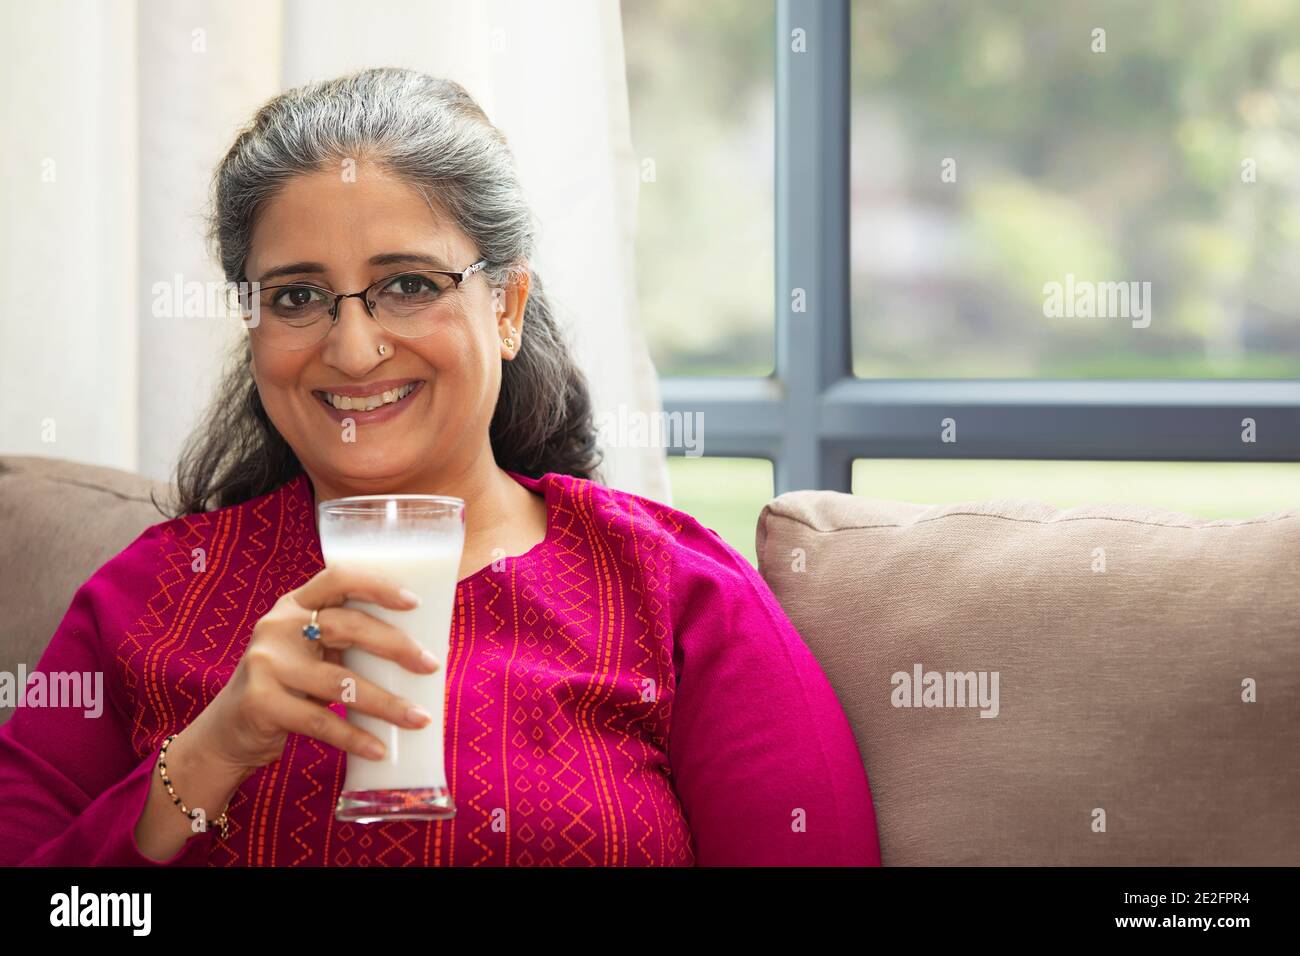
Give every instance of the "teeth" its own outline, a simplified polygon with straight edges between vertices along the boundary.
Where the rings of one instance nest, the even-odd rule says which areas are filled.
[[[354,397],[338,395],[332,393],[324,392],[327,400],[334,408],[341,410],[354,410],[365,411],[372,410],[386,404],[394,403],[407,395],[415,388],[417,383],[409,383],[398,388],[385,391],[374,395]]]

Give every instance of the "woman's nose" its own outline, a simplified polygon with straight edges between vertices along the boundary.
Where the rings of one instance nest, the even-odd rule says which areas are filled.
[[[385,358],[379,354],[379,346],[385,339],[384,331],[369,313],[361,297],[348,297],[338,303],[337,319],[325,339],[321,358],[328,364],[353,378],[362,378]]]

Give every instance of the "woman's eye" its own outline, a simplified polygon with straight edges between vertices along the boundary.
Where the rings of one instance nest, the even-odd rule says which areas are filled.
[[[277,308],[291,311],[304,308],[323,300],[323,293],[319,290],[304,286],[302,287],[287,287],[277,292],[273,299],[273,305]]]
[[[382,291],[404,297],[430,297],[435,296],[441,291],[431,276],[413,273],[397,276],[386,285]]]

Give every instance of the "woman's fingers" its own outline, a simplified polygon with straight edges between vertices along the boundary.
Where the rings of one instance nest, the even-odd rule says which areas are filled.
[[[344,567],[327,568],[287,596],[298,609],[282,608],[282,622],[292,622],[296,639],[310,645],[307,653],[285,653],[286,645],[277,640],[278,651],[267,645],[257,659],[284,692],[273,697],[280,727],[329,743],[349,752],[372,757],[382,756],[382,741],[329,710],[330,703],[343,702],[350,708],[386,720],[399,727],[417,729],[428,725],[430,718],[411,703],[356,674],[341,663],[343,649],[358,648],[393,661],[414,672],[432,675],[440,664],[408,633],[359,609],[339,606],[346,600],[362,601],[397,610],[411,610],[420,600],[393,581]],[[297,632],[310,619],[313,608],[322,633],[318,641],[308,641]],[[254,649],[263,645],[252,645],[244,656],[251,659]],[[380,752],[368,751],[368,745],[379,745]]]
[[[343,702],[350,708],[384,719],[398,726],[415,729],[425,726],[432,717],[409,701],[382,688],[342,666],[303,655],[294,657],[280,663],[277,669],[276,677],[284,687],[320,701]],[[345,689],[351,689],[347,700],[343,700]]]
[[[325,609],[318,614],[317,620],[321,630],[321,637],[317,643],[331,651],[337,652],[347,648],[357,647],[398,663],[407,669],[419,673],[434,673],[440,664],[421,644],[404,631],[357,609],[337,607]]]
[[[292,593],[294,600],[309,611],[339,605],[348,599],[365,601],[396,610],[410,610],[419,604],[418,597],[391,580],[343,566],[326,568]]]
[[[285,692],[276,701],[277,723],[286,730],[308,736],[345,751],[378,760],[384,755],[386,749],[379,739],[351,724],[327,708]]]

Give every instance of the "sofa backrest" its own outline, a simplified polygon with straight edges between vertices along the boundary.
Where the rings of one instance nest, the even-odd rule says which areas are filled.
[[[1030,501],[1001,501],[931,507],[824,492],[797,492],[779,496],[764,509],[758,527],[759,569],[827,673],[853,724],[872,788],[885,864],[1062,864],[1167,865],[1300,864],[1300,511],[1279,512],[1248,520],[1205,520],[1137,507],[1111,506],[1060,510]]]
[[[0,633],[0,669],[16,674],[20,662],[32,671],[62,619],[77,589],[102,565],[134,540],[145,528],[166,519],[149,501],[151,488],[162,502],[165,486],[125,471],[47,458],[0,456],[0,606],[5,618]],[[13,708],[0,708],[0,724],[9,718]]]

